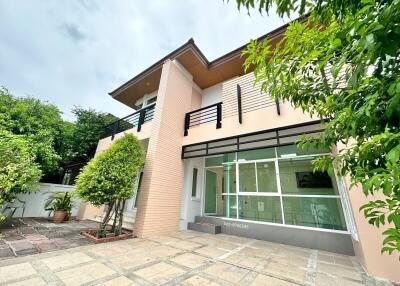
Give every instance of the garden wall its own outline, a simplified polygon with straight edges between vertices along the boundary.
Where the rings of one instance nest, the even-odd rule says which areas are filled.
[[[57,192],[74,191],[75,186],[57,184],[43,183],[39,183],[39,190],[35,193],[26,194],[22,194],[18,196],[19,200],[26,202],[25,209],[24,217],[47,217],[49,212],[44,210],[44,205],[46,200],[51,192]],[[72,216],[76,216],[80,205],[79,199],[75,199],[76,203],[74,208],[72,210]],[[15,213],[13,217],[22,217],[22,209],[18,208]],[[22,205],[19,201],[14,202],[14,206],[18,207]]]

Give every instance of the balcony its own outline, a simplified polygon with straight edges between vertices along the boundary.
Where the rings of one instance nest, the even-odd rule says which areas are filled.
[[[110,137],[111,135],[111,140],[113,140],[115,135],[119,133],[136,127],[136,132],[140,132],[143,124],[151,121],[154,117],[155,103],[154,103],[139,110],[110,124],[105,127],[105,133],[103,138]]]
[[[185,117],[184,126],[184,136],[188,136],[188,130],[191,128],[214,121],[216,121],[216,129],[221,128],[222,114],[222,102],[220,102],[186,113]]]

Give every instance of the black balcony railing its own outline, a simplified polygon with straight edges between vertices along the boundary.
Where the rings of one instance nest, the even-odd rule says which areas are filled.
[[[111,136],[112,141],[114,138],[115,134],[137,127],[137,132],[140,132],[143,124],[152,120],[154,115],[155,103],[148,106],[129,115],[114,122],[110,124],[105,127],[105,132],[103,138]]]
[[[188,136],[188,130],[193,127],[213,121],[216,121],[216,129],[221,128],[222,114],[222,102],[214,104],[192,111],[185,114],[184,129],[184,136]]]

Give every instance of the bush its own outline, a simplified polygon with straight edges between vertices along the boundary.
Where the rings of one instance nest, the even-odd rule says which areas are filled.
[[[99,237],[104,237],[106,232],[106,227],[111,218],[114,216],[114,222],[112,226],[111,231],[117,235],[121,234],[123,217],[123,210],[127,199],[132,198],[134,194],[133,187],[135,179],[144,164],[145,153],[142,146],[135,136],[126,133],[123,137],[117,140],[107,149],[89,162],[78,177],[76,184],[76,192],[83,200],[97,206],[106,205],[106,210],[103,221],[101,223],[97,235]],[[118,219],[118,227],[116,224]]]
[[[1,213],[7,203],[12,203],[16,198],[17,194],[30,192],[36,190],[38,182],[42,174],[39,165],[35,161],[35,157],[32,153],[32,143],[23,136],[19,135],[14,135],[5,131],[0,131],[0,221],[4,220],[5,216]]]

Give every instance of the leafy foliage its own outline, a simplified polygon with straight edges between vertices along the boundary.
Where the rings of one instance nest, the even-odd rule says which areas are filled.
[[[38,164],[35,161],[35,156],[32,151],[33,142],[28,140],[20,135],[14,135],[5,131],[0,131],[0,221],[4,219],[4,215],[2,211],[6,204],[13,202],[19,193],[25,193],[35,191],[38,182],[42,174]]]
[[[137,175],[144,164],[144,150],[138,139],[131,134],[125,134],[123,137],[117,140],[106,150],[101,153],[89,162],[78,177],[76,185],[76,192],[83,200],[96,206],[107,205],[108,209],[98,232],[100,236],[105,236],[105,228],[111,216],[113,210],[115,214],[114,225],[118,215],[120,223],[116,232],[121,232],[123,208],[125,200],[133,197],[133,185]]]
[[[94,156],[98,141],[101,139],[104,134],[105,130],[105,126],[113,122],[118,118],[110,114],[101,113],[91,109],[86,110],[82,108],[78,107],[74,107],[72,111],[77,118],[74,129],[72,133],[71,140],[71,161],[86,162],[90,160]]]
[[[74,194],[71,192],[54,192],[49,194],[49,196],[45,202],[45,204],[44,209],[48,211],[66,211],[70,214],[72,209],[74,205],[74,201],[73,200]]]
[[[348,147],[332,158],[321,158],[314,162],[315,168],[326,169],[333,161],[343,175],[351,175],[352,185],[361,184],[366,195],[377,195],[368,197],[371,201],[361,208],[369,222],[377,226],[388,224],[382,251],[391,253],[400,250],[400,67],[400,0],[383,1],[365,0],[360,1],[322,0],[311,1],[307,0],[237,0],[238,6],[249,8],[256,7],[261,11],[269,11],[275,6],[279,15],[290,15],[297,11],[301,15],[307,12],[312,12],[308,18],[292,22],[285,33],[284,40],[275,46],[267,40],[261,42],[251,41],[244,53],[246,70],[254,68],[256,80],[262,83],[263,90],[270,93],[274,98],[286,100],[312,114],[326,120],[326,128],[320,138],[305,138],[300,142],[300,146],[325,148],[340,143],[344,144]]]
[[[4,88],[0,88],[0,130],[5,130],[17,135],[23,135],[30,138],[28,139],[35,144],[32,145],[36,161],[40,166],[43,174],[52,174],[58,171],[58,166],[61,159],[57,152],[57,147],[62,145],[62,131],[60,127],[63,122],[60,112],[56,106],[52,105],[30,97],[24,98],[15,98]]]
[[[72,111],[76,117],[76,122],[72,123],[62,119],[60,110],[56,106],[40,100],[28,97],[24,98],[13,97],[6,88],[0,88],[0,130],[11,132],[12,134],[23,135],[30,141],[34,143],[31,147],[36,161],[39,165],[43,175],[43,180],[50,182],[54,181],[58,182],[62,170],[61,167],[73,163],[85,163],[91,159],[94,155],[97,144],[99,140],[104,134],[106,126],[117,119],[115,116],[90,109],[87,110],[76,106]]]

